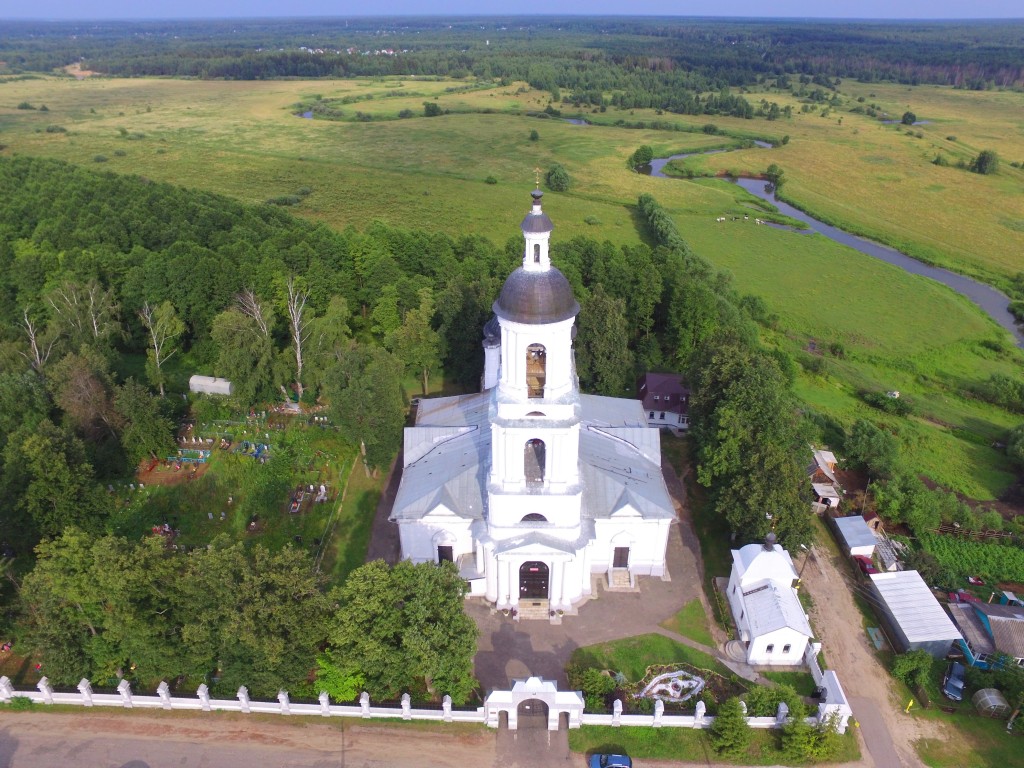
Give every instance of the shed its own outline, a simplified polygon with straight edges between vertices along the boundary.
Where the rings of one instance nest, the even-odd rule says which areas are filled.
[[[877,541],[875,534],[860,515],[834,518],[832,521],[839,536],[841,545],[846,553],[851,556],[864,556],[869,558],[873,555]]]
[[[936,658],[946,657],[953,642],[961,641],[963,637],[916,570],[910,570],[868,575],[877,600],[875,604],[895,650],[901,653],[911,650],[923,649]]]
[[[222,378],[199,375],[193,375],[189,381],[189,388],[191,392],[198,393],[221,395],[229,396],[233,394],[233,386],[231,381]]]
[[[1006,718],[1010,713],[1011,709],[1007,701],[1003,695],[998,689],[990,688],[984,688],[979,690],[972,696],[972,702],[978,714],[989,717],[996,718]]]

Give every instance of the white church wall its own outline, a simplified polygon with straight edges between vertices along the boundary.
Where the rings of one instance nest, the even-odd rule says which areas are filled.
[[[749,664],[768,666],[798,666],[804,663],[804,654],[809,640],[806,636],[795,630],[785,627],[756,637],[751,639],[747,652],[747,660]]]
[[[630,546],[628,566],[632,574],[642,576],[662,576],[665,568],[665,556],[669,531],[670,520],[647,521],[637,518],[615,518],[595,521],[595,541],[591,547],[591,573],[603,573],[612,567],[614,551],[617,546]]]
[[[437,545],[444,544],[453,547],[453,556],[457,560],[461,555],[474,552],[474,540],[470,528],[471,522],[459,520],[443,526],[420,522],[407,522],[399,525],[401,548],[404,557],[417,563],[437,561]]]

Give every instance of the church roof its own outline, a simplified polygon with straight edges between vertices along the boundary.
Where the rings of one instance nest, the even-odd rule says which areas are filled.
[[[770,579],[764,579],[753,584],[744,585],[743,602],[747,619],[752,636],[757,637],[787,627],[811,638],[813,634],[795,590],[788,586],[783,586]]]
[[[493,309],[498,317],[508,321],[526,324],[544,324],[560,322],[576,316],[581,308],[574,297],[572,288],[567,279],[558,269],[553,267],[539,271],[528,271],[520,267],[507,278]]]
[[[417,426],[405,430],[405,464],[402,481],[392,511],[391,520],[419,520],[441,505],[463,519],[482,519],[486,502],[487,473],[490,465],[491,433],[488,424],[489,391],[478,394],[422,400],[417,413]],[[658,431],[644,425],[643,413],[637,400],[584,395],[581,399],[580,455],[584,519],[609,519],[628,506],[645,519],[672,519],[676,514],[660,470],[660,445]]]

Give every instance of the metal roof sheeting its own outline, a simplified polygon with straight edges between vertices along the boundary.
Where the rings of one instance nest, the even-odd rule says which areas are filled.
[[[959,640],[963,637],[916,570],[868,575],[874,588],[890,614],[910,644],[932,640]]]
[[[854,549],[864,547],[873,547],[878,543],[875,534],[860,515],[834,518],[834,522],[847,549]]]

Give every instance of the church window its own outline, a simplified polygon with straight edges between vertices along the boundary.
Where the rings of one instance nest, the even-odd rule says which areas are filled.
[[[665,419],[665,412],[661,412],[660,415],[660,419],[663,420]]]
[[[766,647],[766,654],[772,654],[774,651],[774,644],[768,644]]]
[[[529,398],[544,398],[544,389],[546,381],[546,350],[543,344],[532,344],[527,347],[526,372],[528,394]]]
[[[650,411],[649,414],[649,419],[654,419],[655,417],[655,413],[654,411]]]
[[[439,545],[437,548],[437,553],[438,563],[447,561],[448,562],[454,562],[453,551],[453,547],[450,545]]]
[[[536,522],[541,522],[545,523],[548,522],[546,516],[536,513],[531,513],[526,515],[522,518],[521,522],[525,523]]]
[[[785,654],[789,654],[791,651],[791,644],[785,644],[782,653]]]
[[[540,244],[534,244],[533,255],[534,263],[540,263]]]
[[[524,475],[528,485],[540,484],[544,482],[546,459],[546,445],[541,439],[532,439],[526,442],[524,450]]]
[[[654,400],[656,401],[660,400],[660,396],[658,395],[654,395]]]

